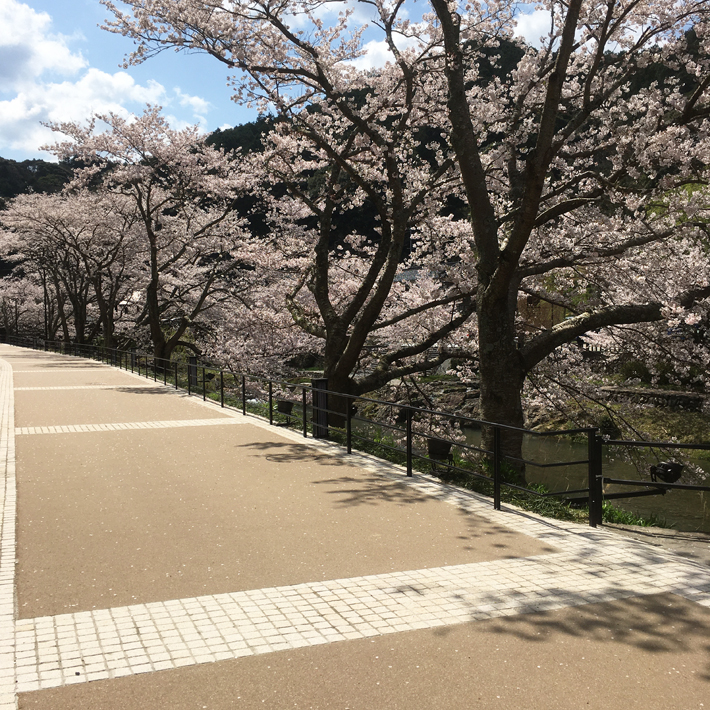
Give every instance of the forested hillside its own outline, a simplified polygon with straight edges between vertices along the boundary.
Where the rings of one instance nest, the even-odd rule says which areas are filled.
[[[23,193],[33,192],[44,193],[57,193],[70,178],[70,170],[67,165],[59,163],[53,163],[37,159],[18,162],[13,160],[0,157],[0,209],[4,206],[5,201]]]

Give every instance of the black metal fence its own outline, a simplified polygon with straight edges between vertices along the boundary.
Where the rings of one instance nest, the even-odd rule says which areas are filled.
[[[330,439],[345,446],[349,455],[354,448],[379,454],[405,467],[407,477],[416,470],[446,471],[450,475],[470,476],[490,485],[495,510],[501,509],[501,488],[505,487],[541,498],[554,497],[586,501],[589,508],[589,523],[593,528],[602,523],[603,499],[661,494],[669,489],[710,490],[709,486],[693,486],[657,480],[624,480],[603,477],[603,447],[610,445],[637,446],[660,449],[682,448],[710,449],[710,445],[688,445],[646,442],[605,440],[595,427],[541,433],[454,414],[369,398],[328,391],[326,380],[318,379],[309,383],[265,378],[221,369],[198,363],[196,357],[184,362],[161,359],[145,354],[77,343],[11,336],[6,339],[9,344],[97,360],[215,402],[223,406],[262,416],[273,425],[295,427],[306,437]],[[587,442],[587,457],[579,460],[542,463],[503,455],[501,441],[504,430],[534,437],[584,437]],[[517,466],[541,468],[586,466],[588,484],[582,488],[543,492],[506,480],[504,466]],[[467,429],[488,429],[492,448],[468,444],[462,432]],[[632,491],[624,495],[604,495],[603,484],[642,487],[642,492]],[[372,411],[380,415],[373,419]]]

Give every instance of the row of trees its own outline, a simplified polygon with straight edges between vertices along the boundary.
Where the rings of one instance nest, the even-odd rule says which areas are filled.
[[[102,133],[94,132],[94,121],[89,125],[68,124],[54,127],[68,138],[53,147],[58,157],[70,154],[75,165],[74,178],[61,194],[30,194],[17,197],[3,214],[3,251],[7,259],[18,261],[18,270],[43,291],[42,301],[47,311],[45,328],[51,336],[60,328],[64,338],[86,343],[100,336],[107,347],[115,346],[117,322],[121,325],[124,342],[134,328],[143,329],[149,337],[156,357],[168,358],[187,331],[226,295],[222,292],[238,261],[229,255],[242,240],[241,219],[232,208],[235,198],[246,185],[244,173],[234,170],[221,152],[205,146],[195,129],[172,131],[154,107],[132,122],[113,115],[104,117],[110,129]]]
[[[630,348],[644,335],[659,348],[684,348],[679,367],[709,362],[703,338],[675,338],[679,328],[703,323],[710,289],[707,266],[707,166],[710,153],[708,7],[702,0],[628,0],[545,2],[551,27],[537,48],[512,37],[518,4],[505,0],[478,5],[430,0],[430,13],[414,23],[408,1],[365,3],[392,59],[382,69],[361,71],[362,31],[347,8],[329,25],[322,12],[339,3],[130,0],[104,3],[113,16],[106,28],[132,37],[139,47],[129,61],[140,62],[165,49],[205,52],[234,70],[235,99],[253,103],[274,116],[258,151],[231,155],[205,145],[194,133],[169,131],[154,108],[131,123],[107,115],[108,133],[72,124],[55,127],[69,138],[52,149],[61,158],[82,164],[63,199],[67,218],[82,235],[82,245],[61,241],[74,254],[87,251],[83,281],[55,274],[36,255],[60,270],[41,238],[53,210],[36,195],[19,199],[3,216],[13,250],[55,285],[53,305],[61,321],[61,291],[71,303],[76,337],[87,337],[77,292],[93,294],[105,337],[115,337],[110,313],[132,313],[130,323],[147,329],[157,356],[166,357],[187,334],[235,365],[273,366],[299,350],[320,350],[331,388],[358,395],[436,364],[447,355],[430,356],[431,346],[442,342],[464,348],[480,380],[482,418],[520,427],[524,422],[522,391],[531,374],[540,397],[555,396],[541,374],[582,336],[622,338],[631,331]],[[544,328],[527,320],[519,304],[528,298],[559,304],[571,317]],[[106,270],[110,260],[114,274],[132,274],[121,287],[88,274]],[[521,438],[513,434],[504,438],[504,453],[519,455]]]

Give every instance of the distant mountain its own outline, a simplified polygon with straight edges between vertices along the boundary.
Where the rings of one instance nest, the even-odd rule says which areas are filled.
[[[206,143],[227,151],[242,150],[246,153],[263,151],[262,138],[273,129],[274,119],[270,116],[260,116],[257,120],[226,129],[217,129],[207,137]]]
[[[4,205],[5,201],[23,193],[33,192],[44,193],[52,193],[60,191],[64,185],[71,177],[71,170],[67,165],[60,163],[52,163],[41,160],[27,160],[20,162],[0,157],[0,210]]]

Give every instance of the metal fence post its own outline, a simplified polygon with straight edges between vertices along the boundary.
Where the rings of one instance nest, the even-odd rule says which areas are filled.
[[[242,375],[241,378],[242,401],[242,414],[246,416],[246,390],[245,375]]]
[[[602,525],[603,519],[603,473],[602,469],[603,465],[603,438],[596,432],[594,439],[594,443],[595,453],[594,458],[595,466],[594,487],[595,491],[594,496],[594,516],[595,526]]]
[[[202,367],[202,381],[203,397],[203,401],[207,400],[206,399],[206,369],[204,365]]]
[[[328,423],[329,419],[328,404],[328,380],[324,378],[311,379],[312,390],[313,432],[314,438],[318,438],[329,439],[329,428]]]
[[[596,489],[596,468],[595,464],[596,448],[595,444],[596,430],[589,430],[587,434],[588,444],[588,498],[589,520],[589,526],[596,527],[596,511],[595,507]]]
[[[224,371],[220,370],[220,403],[221,407],[224,407],[224,383],[223,372]]]
[[[494,485],[494,510],[501,510],[501,475],[500,466],[501,460],[500,431],[499,427],[494,427],[493,432],[493,463]]]
[[[304,385],[302,388],[302,414],[303,434],[304,438],[307,438],[307,431],[308,427],[307,422],[307,399],[306,388]]]
[[[193,387],[196,391],[198,387],[198,371],[197,356],[189,356],[188,361],[188,392],[191,392]]]
[[[352,420],[351,401],[348,397],[346,400],[346,445],[347,453],[350,454],[352,453]]]
[[[268,385],[268,396],[269,418],[269,423],[273,425],[273,384],[271,380],[269,380]]]
[[[164,381],[164,386],[168,385],[167,384],[167,369],[169,362],[168,360],[166,364],[165,360],[163,365]]]
[[[157,360],[155,356],[153,358],[153,366],[154,382],[157,381]]]
[[[175,385],[175,389],[178,389],[178,363],[177,360],[174,364],[174,369]]]
[[[413,445],[412,438],[412,425],[413,413],[411,408],[407,406],[406,413],[406,468],[407,476],[413,476],[412,459],[412,449]]]

